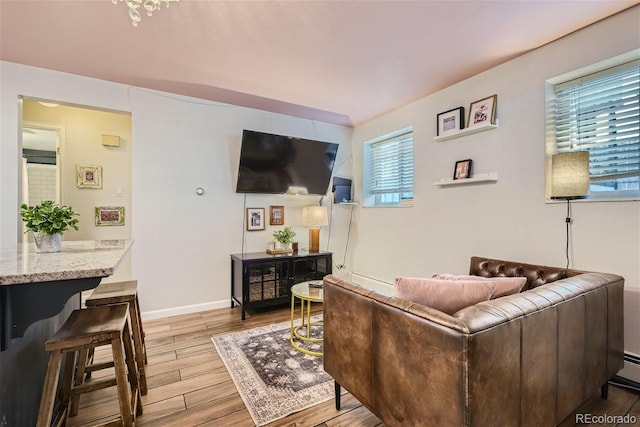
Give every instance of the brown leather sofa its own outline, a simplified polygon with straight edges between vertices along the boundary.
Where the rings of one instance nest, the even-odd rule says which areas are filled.
[[[611,274],[585,272],[476,257],[472,257],[469,274],[488,277],[503,276],[527,276],[524,292],[476,304],[450,315],[428,307],[372,291],[330,275],[324,278],[324,369],[336,380],[336,408],[340,407],[339,394],[341,385],[388,426],[554,426],[571,414],[600,388],[606,399],[607,383],[623,366],[623,277]]]

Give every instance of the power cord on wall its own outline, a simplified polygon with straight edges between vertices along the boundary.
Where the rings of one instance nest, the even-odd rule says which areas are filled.
[[[570,226],[572,221],[571,216],[570,203],[570,199],[567,199],[567,214],[565,219],[566,227],[566,245],[565,249],[566,259],[566,269],[570,268],[569,267],[570,261],[569,251],[570,241]]]
[[[246,219],[246,211],[247,193],[244,193],[243,201],[243,205],[242,226],[242,233],[241,252],[244,256],[245,252],[246,236],[246,229],[245,225]]]
[[[346,268],[346,255],[347,255],[350,238],[351,231],[352,227],[354,205],[350,205],[350,218],[349,223],[346,240],[344,253],[343,254],[343,259],[342,264],[335,265],[337,266],[335,267],[339,270]]]
[[[346,257],[348,250],[349,243],[352,226],[353,216],[353,211],[354,205],[351,205],[350,218],[347,234],[344,253],[343,254],[343,259],[341,265],[334,262],[334,266],[337,270],[341,270],[346,268]],[[331,207],[331,211],[328,234],[328,243],[331,238],[331,226],[333,218],[333,209],[334,205],[332,202]]]

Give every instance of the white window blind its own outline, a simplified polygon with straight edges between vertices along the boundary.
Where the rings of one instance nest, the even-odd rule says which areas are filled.
[[[590,195],[599,191],[631,191],[637,194],[640,177],[640,61],[637,60],[632,62],[580,78],[556,85],[554,106],[556,150],[560,153],[571,151],[589,151],[590,165]]]
[[[412,193],[413,189],[413,133],[409,132],[395,137],[377,142],[371,144],[369,160],[370,182],[371,183],[370,192],[374,194]]]

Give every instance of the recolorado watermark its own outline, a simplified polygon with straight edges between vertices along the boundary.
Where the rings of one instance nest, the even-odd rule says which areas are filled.
[[[620,424],[636,424],[638,418],[634,415],[627,414],[625,415],[606,415],[608,414],[601,415],[585,413],[576,413],[575,416],[575,423],[592,424],[609,424],[613,423]]]

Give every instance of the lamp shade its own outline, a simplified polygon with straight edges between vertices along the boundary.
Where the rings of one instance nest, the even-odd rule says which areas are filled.
[[[326,207],[322,206],[307,206],[303,208],[302,214],[303,218],[303,225],[311,227],[319,227],[328,225],[328,212]]]
[[[576,151],[574,152],[561,153],[552,156],[552,183],[551,198],[567,199],[578,198],[586,196],[589,191],[589,151]]]

